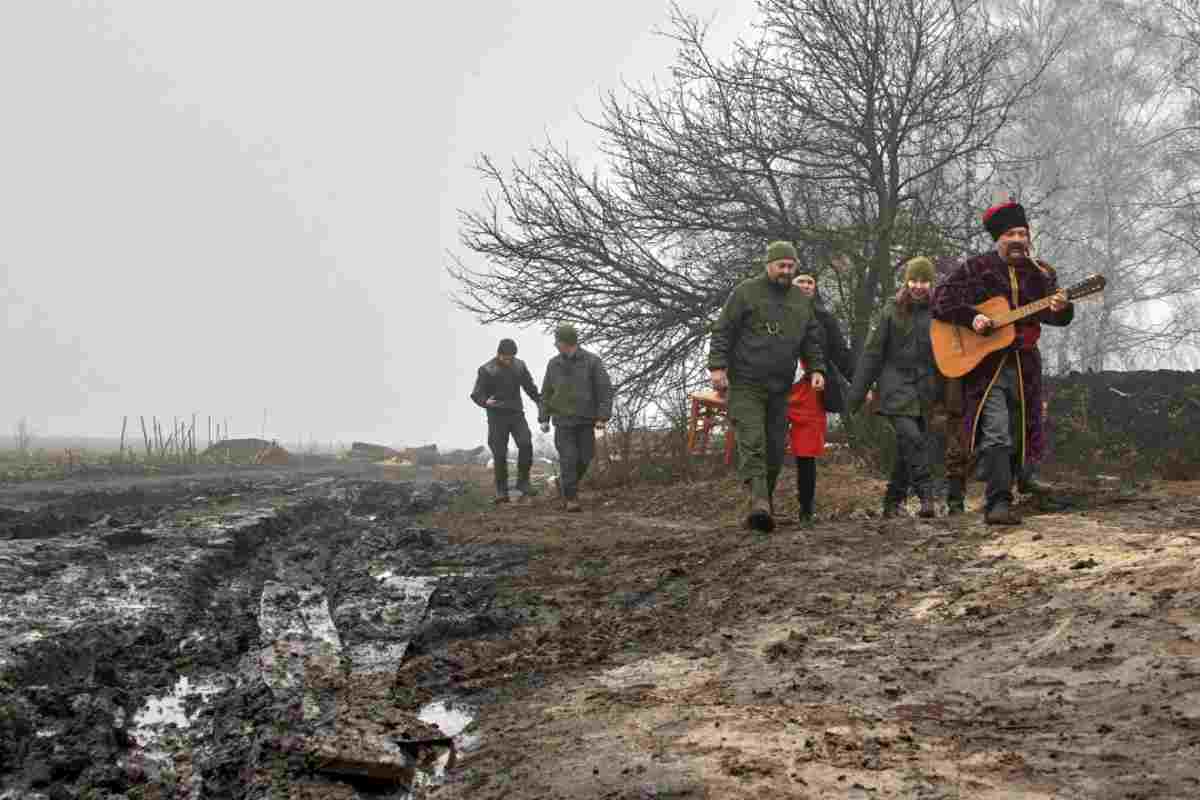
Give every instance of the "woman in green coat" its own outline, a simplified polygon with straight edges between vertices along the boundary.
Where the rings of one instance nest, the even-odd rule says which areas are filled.
[[[897,436],[896,456],[883,503],[883,516],[894,517],[907,496],[910,482],[920,498],[920,517],[935,517],[932,477],[929,464],[927,443],[929,410],[936,390],[936,370],[930,336],[930,297],[934,276],[934,266],[928,258],[916,257],[905,263],[904,284],[872,333],[856,370],[848,404],[850,411],[857,411],[863,404],[871,387],[877,383],[880,413],[889,421]]]

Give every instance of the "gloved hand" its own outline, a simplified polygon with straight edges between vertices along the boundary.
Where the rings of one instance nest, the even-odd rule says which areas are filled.
[[[546,422],[540,422],[540,429],[542,433],[548,433],[550,429],[550,424],[547,420]]]

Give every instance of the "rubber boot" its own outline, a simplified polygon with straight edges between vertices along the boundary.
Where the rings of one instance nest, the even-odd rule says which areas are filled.
[[[984,454],[987,473],[985,521],[991,525],[1019,525],[1023,519],[1011,508],[1013,502],[1012,485],[1011,448],[993,447]]]

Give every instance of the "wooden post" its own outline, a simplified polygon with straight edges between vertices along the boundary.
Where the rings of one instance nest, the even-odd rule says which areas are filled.
[[[127,424],[127,416],[123,416],[123,419],[121,435],[119,451],[119,456],[120,460],[124,461],[124,446]]]
[[[211,413],[208,417],[208,447],[212,448],[211,447],[213,443],[212,432],[213,434],[212,419]]]
[[[140,415],[140,420],[146,451],[147,458],[151,457],[151,448],[150,441],[145,422],[144,415]]]

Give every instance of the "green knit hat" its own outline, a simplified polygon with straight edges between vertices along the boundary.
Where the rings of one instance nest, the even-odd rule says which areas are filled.
[[[790,242],[784,241],[775,241],[768,244],[766,255],[766,261],[768,264],[774,261],[787,258],[797,262],[798,256],[796,249]]]
[[[919,256],[908,260],[905,264],[905,270],[904,277],[905,281],[924,281],[934,283],[936,273],[934,265],[929,258],[923,256]]]
[[[556,328],[555,337],[555,341],[570,345],[577,345],[578,341],[578,336],[576,328],[570,324],[561,324]]]

